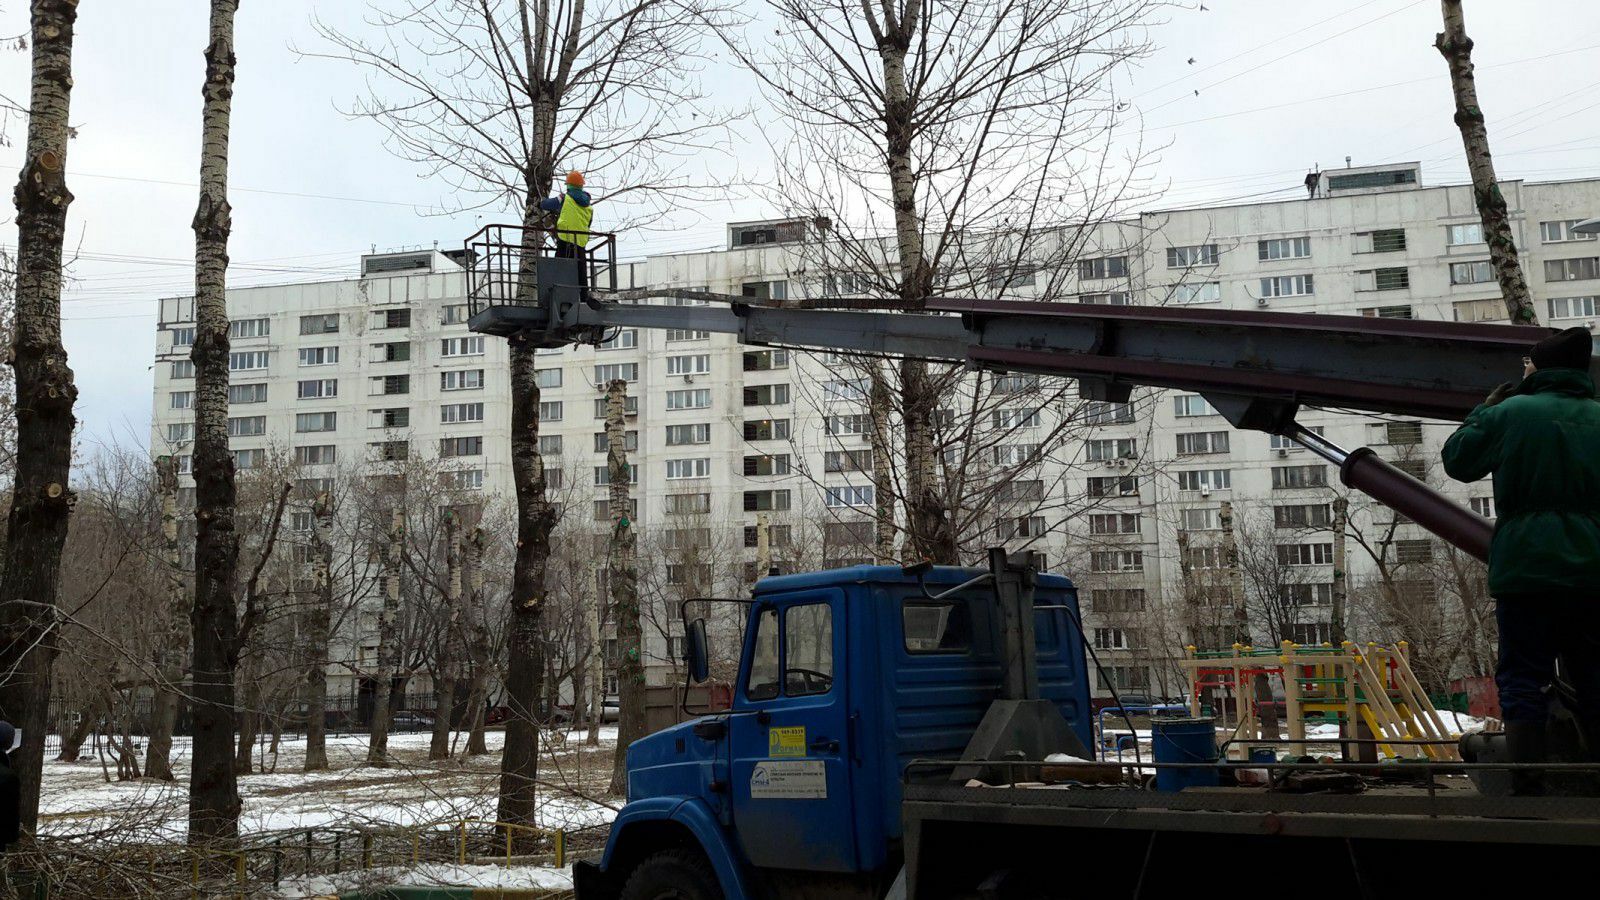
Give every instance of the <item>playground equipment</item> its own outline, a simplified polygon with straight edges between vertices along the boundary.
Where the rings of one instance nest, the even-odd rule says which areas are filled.
[[[1308,743],[1307,724],[1338,726],[1340,738],[1355,739],[1369,733],[1381,755],[1394,759],[1459,760],[1458,733],[1450,730],[1416,678],[1408,659],[1408,642],[1401,641],[1392,646],[1346,642],[1336,649],[1331,644],[1304,646],[1285,641],[1278,647],[1260,649],[1236,643],[1228,650],[1201,651],[1190,645],[1181,661],[1190,678],[1189,710],[1199,718],[1207,691],[1215,692],[1217,712],[1225,715],[1228,696],[1233,700],[1235,733],[1230,743],[1243,758],[1251,745],[1285,742],[1303,749]],[[1281,702],[1287,740],[1278,733],[1276,711]],[[1352,758],[1354,743],[1341,743],[1341,757]]]

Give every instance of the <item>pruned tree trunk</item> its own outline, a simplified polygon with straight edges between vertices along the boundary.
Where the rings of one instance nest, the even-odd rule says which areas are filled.
[[[873,457],[874,513],[874,557],[877,564],[891,564],[895,558],[894,545],[895,533],[891,446],[890,439],[893,417],[893,400],[879,360],[867,361],[869,373],[869,416],[871,428],[870,439]]]
[[[582,713],[589,720],[585,746],[598,746],[604,708],[605,660],[603,650],[602,627],[602,608],[605,600],[600,591],[595,591],[585,609],[587,650],[586,664],[587,674],[585,678],[588,702],[586,707],[579,709],[575,700],[575,714]]]
[[[444,760],[450,757],[450,739],[457,684],[455,644],[457,639],[463,583],[462,570],[462,554],[459,518],[453,511],[445,515],[446,587],[446,616],[436,666],[434,685],[436,705],[429,755],[429,760]]]
[[[162,645],[157,654],[159,677],[152,700],[152,721],[146,756],[145,777],[168,781],[174,780],[170,757],[173,733],[181,700],[182,684],[189,640],[187,613],[190,599],[185,589],[178,536],[177,503],[178,476],[175,457],[163,456],[156,463],[158,489],[161,503],[161,529],[167,590],[167,626]]]
[[[366,765],[376,767],[388,767],[387,743],[392,717],[392,687],[399,665],[399,636],[400,578],[405,524],[403,512],[397,507],[391,511],[387,550],[384,563],[383,600],[378,623],[379,637],[369,744]]]
[[[72,729],[62,737],[61,748],[56,759],[63,762],[78,762],[83,745],[94,732],[100,717],[106,708],[103,697],[97,697],[78,710],[79,719]]]
[[[1331,617],[1330,632],[1331,642],[1338,648],[1347,638],[1347,559],[1348,497],[1338,496],[1332,502],[1333,535],[1332,548],[1333,569],[1331,592]]]
[[[607,459],[609,487],[609,511],[613,522],[608,557],[608,583],[611,594],[612,617],[617,635],[618,733],[610,791],[621,796],[627,792],[627,750],[630,743],[645,735],[644,674],[635,531],[631,517],[631,474],[626,447],[625,405],[627,382],[618,378],[608,384],[606,401]],[[603,684],[595,688],[598,695],[604,695]]]
[[[254,746],[260,731],[260,723],[262,695],[260,688],[259,649],[246,648],[241,652],[239,663],[236,667],[236,678],[239,685],[239,705],[237,711],[238,733],[234,759],[234,769],[236,776],[250,775],[254,770],[253,759]]]
[[[1224,500],[1220,505],[1218,520],[1222,532],[1224,563],[1228,577],[1233,609],[1235,641],[1245,643],[1250,641],[1249,615],[1237,537],[1233,505]],[[1268,598],[1269,603],[1274,598]]]
[[[307,657],[303,683],[306,713],[306,745],[304,771],[322,771],[329,767],[326,751],[326,720],[327,672],[333,600],[332,560],[333,556],[333,506],[329,493],[320,493],[313,503],[314,555],[314,594],[306,614],[305,642]]]
[[[12,756],[20,782],[20,822],[24,833],[33,833],[37,818],[59,592],[61,560],[74,498],[69,483],[76,389],[61,337],[62,252],[67,209],[73,198],[65,183],[76,0],[33,0],[31,24],[31,93],[27,141],[15,197],[18,242],[14,322],[10,361],[15,373],[17,440],[14,477],[0,584],[0,669],[8,676],[0,681],[0,716],[22,731],[22,745]]]
[[[191,357],[195,366],[195,438],[192,469],[196,485],[197,546],[194,607],[191,616],[193,650],[192,681],[194,731],[189,800],[189,841],[191,845],[236,845],[240,804],[234,772],[235,702],[234,677],[238,626],[234,595],[239,548],[235,520],[235,471],[228,440],[229,330],[225,298],[231,211],[227,196],[228,145],[234,74],[233,23],[239,0],[211,0],[209,42],[206,50],[199,202],[192,224],[196,240],[196,335]]]
[[[484,720],[488,678],[491,664],[490,655],[490,637],[483,593],[483,579],[484,535],[481,529],[475,527],[468,536],[464,553],[463,565],[467,586],[469,629],[468,650],[472,673],[466,706],[469,719],[467,723],[468,739],[464,753],[469,756],[487,754]]]
[[[1478,102],[1471,54],[1474,42],[1466,34],[1462,0],[1441,0],[1444,30],[1436,35],[1435,46],[1447,62],[1455,104],[1454,121],[1461,133],[1475,200],[1480,216],[1483,233],[1511,324],[1538,325],[1538,317],[1519,258],[1506,200],[1499,186],[1492,159],[1484,114]]]

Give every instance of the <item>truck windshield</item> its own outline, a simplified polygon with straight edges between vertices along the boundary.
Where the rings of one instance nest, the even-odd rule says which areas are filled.
[[[752,658],[746,685],[746,696],[752,700],[768,700],[778,696],[780,686],[778,620],[776,609],[768,608],[761,612],[758,619],[752,650]]]

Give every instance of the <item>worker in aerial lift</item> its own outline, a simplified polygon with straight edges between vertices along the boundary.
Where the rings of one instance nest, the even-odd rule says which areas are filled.
[[[1546,761],[1547,688],[1554,680],[1558,655],[1577,694],[1577,716],[1590,761],[1600,762],[1600,542],[1600,408],[1590,370],[1593,340],[1586,328],[1569,328],[1535,344],[1525,358],[1522,382],[1500,384],[1468,417],[1442,448],[1444,468],[1452,478],[1469,483],[1492,473],[1497,524],[1490,553],[1488,580],[1499,630],[1499,657],[1496,678],[1509,753],[1513,762]],[[1520,772],[1513,775],[1513,791],[1522,795],[1543,793],[1539,772]]]
[[[557,215],[554,235],[556,243],[556,257],[561,258],[572,258],[579,261],[580,284],[587,287],[587,267],[586,252],[593,216],[591,195],[584,189],[585,179],[581,172],[574,170],[568,172],[565,179],[566,187],[563,194],[543,200],[539,205],[542,210]]]

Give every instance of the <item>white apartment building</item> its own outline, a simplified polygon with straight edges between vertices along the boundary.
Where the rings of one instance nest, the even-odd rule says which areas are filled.
[[[570,527],[606,531],[602,386],[616,376],[630,381],[629,443],[640,544],[682,549],[704,543],[714,589],[728,597],[753,575],[757,516],[771,520],[775,565],[863,562],[860,541],[873,500],[859,388],[829,356],[742,347],[729,336],[683,331],[624,331],[601,347],[572,347],[541,354],[542,446]],[[1216,566],[1223,502],[1232,504],[1240,541],[1267,542],[1279,565],[1280,632],[1303,642],[1327,639],[1333,569],[1326,516],[1338,474],[1291,443],[1259,433],[1233,431],[1197,397],[1144,391],[1126,408],[1059,403],[997,411],[993,425],[1011,435],[992,454],[1001,466],[1064,415],[1089,423],[1015,488],[1015,497],[1039,508],[996,514],[994,542],[1040,550],[1051,567],[1076,579],[1106,681],[1130,693],[1177,694],[1168,663],[1184,643],[1226,639],[1177,622],[1173,607],[1195,601],[1184,586]],[[404,453],[446,456],[463,487],[510,497],[509,396],[505,342],[466,330],[465,274],[451,254],[421,251],[363,256],[360,278],[320,283],[240,288],[228,293],[233,332],[233,446],[243,470],[273,447],[287,449],[306,472]],[[1080,303],[1211,304],[1227,308],[1479,321],[1505,320],[1468,185],[1423,186],[1419,164],[1321,172],[1303,199],[1153,212],[1096,227],[1071,277]],[[1504,183],[1530,286],[1547,325],[1594,324],[1600,287],[1600,245],[1570,232],[1571,223],[1600,213],[1600,178],[1551,183]],[[731,225],[728,250],[651,257],[620,266],[621,286],[678,287],[773,298],[829,295],[840,282],[806,274],[791,222]],[[192,299],[161,300],[151,450],[185,458],[192,435]],[[1446,486],[1436,459],[1451,426],[1310,410],[1302,419],[1345,447],[1370,445],[1435,485]],[[1384,549],[1399,567],[1431,556],[1427,534],[1352,497],[1353,527],[1389,532]],[[645,636],[653,684],[675,678],[675,604]],[[643,583],[705,587],[706,577],[646,552]],[[359,616],[341,640],[354,660],[376,642]],[[1346,570],[1352,594],[1377,566],[1352,546]],[[1485,483],[1447,490],[1492,516]],[[819,552],[784,552],[804,531],[824,534]],[[1244,590],[1271,593],[1258,573]],[[329,690],[353,691],[347,678]]]

